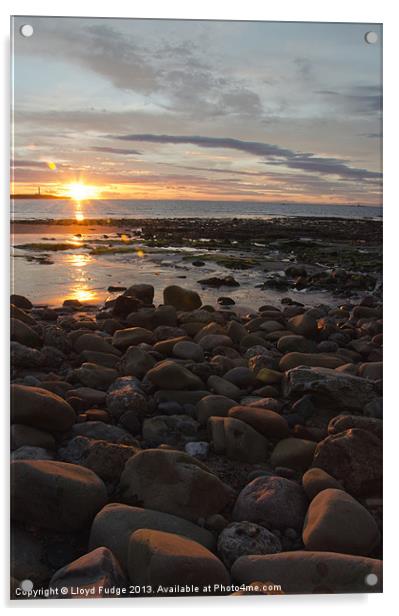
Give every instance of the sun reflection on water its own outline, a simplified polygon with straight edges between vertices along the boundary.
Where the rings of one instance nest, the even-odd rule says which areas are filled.
[[[97,300],[97,295],[95,291],[86,287],[82,285],[71,289],[71,298],[76,299],[81,302],[84,303]]]
[[[83,211],[82,210],[82,205],[81,201],[77,200],[75,202],[75,220],[78,222],[82,222],[85,220],[85,216]]]
[[[71,254],[65,255],[66,264],[74,267],[78,267],[83,268],[93,261],[93,259],[91,255],[83,253],[79,253],[81,254]],[[85,272],[82,272],[82,276],[83,274]]]
[[[72,299],[76,299],[83,303],[92,302],[98,300],[98,293],[93,289],[89,288],[87,280],[88,276],[85,268],[94,261],[91,255],[83,253],[78,254],[65,254],[65,266],[72,268],[70,272],[72,279],[71,286],[68,295]]]

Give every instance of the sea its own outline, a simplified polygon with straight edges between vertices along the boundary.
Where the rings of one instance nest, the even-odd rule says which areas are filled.
[[[263,219],[277,217],[332,217],[354,219],[382,219],[382,207],[358,205],[270,203],[239,201],[147,200],[95,200],[76,202],[72,200],[30,199],[16,199],[11,202],[11,215],[13,220],[44,220],[71,219],[82,220],[87,219],[156,218],[259,218]]]

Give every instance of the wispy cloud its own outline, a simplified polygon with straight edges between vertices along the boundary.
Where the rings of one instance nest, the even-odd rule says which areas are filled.
[[[135,155],[139,155],[142,153],[137,150],[133,149],[114,148],[112,147],[102,146],[94,146],[89,149],[92,151],[107,153],[116,154],[128,156]]]
[[[335,158],[324,157],[311,153],[302,153],[275,145],[261,142],[240,140],[241,139],[199,136],[162,135],[146,134],[129,134],[127,135],[109,135],[114,139],[126,141],[132,141],[165,144],[190,144],[205,148],[219,148],[236,150],[267,159],[267,164],[277,165],[299,170],[319,173],[323,175],[336,175],[344,178],[377,180],[381,178],[381,173],[359,168],[352,167],[345,161]]]
[[[375,115],[382,111],[382,104],[383,100],[380,86],[368,85],[362,86],[354,86],[349,89],[338,90],[334,89],[322,90],[318,90],[315,92],[333,103],[352,113],[357,113],[367,115]]]

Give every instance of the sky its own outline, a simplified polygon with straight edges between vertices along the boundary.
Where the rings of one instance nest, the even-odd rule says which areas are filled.
[[[63,195],[86,187],[87,197],[146,199],[192,199],[378,205],[382,204],[381,131],[382,109],[381,44],[367,45],[363,35],[371,30],[383,37],[380,25],[358,24],[193,21],[30,17],[13,18],[13,112],[12,193],[40,192]],[[27,22],[34,27],[33,37],[24,38],[18,29]]]

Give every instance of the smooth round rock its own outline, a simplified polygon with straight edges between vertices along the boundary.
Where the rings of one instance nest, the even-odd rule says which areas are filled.
[[[41,388],[15,384],[11,386],[11,423],[23,424],[31,426],[35,428],[51,432],[60,432],[69,430],[74,423],[76,417],[73,408],[61,397],[47,390]]]
[[[249,521],[257,523],[269,529],[283,529],[288,528],[301,529],[308,505],[308,500],[302,487],[292,480],[277,476],[261,476],[250,482],[240,493],[235,504],[232,515],[235,521]]]
[[[203,382],[189,370],[182,365],[170,360],[164,360],[158,364],[147,373],[148,380],[154,385],[161,389],[178,389],[203,389]]]
[[[298,438],[287,438],[278,442],[273,451],[270,458],[270,462],[273,467],[286,467],[303,472],[311,466],[316,445],[315,441],[306,440]]]
[[[197,292],[183,288],[177,285],[170,285],[164,289],[163,294],[164,300],[164,304],[173,306],[176,310],[187,311],[192,311],[200,307],[202,303],[200,296]]]
[[[372,515],[357,501],[351,496],[342,490],[330,488],[322,491],[312,500],[305,518],[302,536],[306,549],[330,552],[335,552],[367,556],[372,552],[380,538],[377,524]]]
[[[124,576],[119,563],[110,550],[104,547],[100,547],[84,555],[55,572],[49,583],[49,588],[60,590],[63,598],[76,598],[76,592],[78,588],[80,592],[88,591],[90,598],[98,598],[110,596],[106,591],[126,587],[127,581]],[[82,596],[78,594],[78,598]]]
[[[241,420],[250,425],[261,434],[267,437],[274,438],[283,438],[288,435],[289,429],[286,420],[280,415],[272,410],[269,410],[265,408],[258,408],[254,406],[235,406],[229,409],[228,414],[230,417]]]
[[[152,344],[155,342],[155,337],[152,331],[141,327],[134,327],[118,330],[113,334],[112,343],[115,348],[121,350],[125,350],[129,347],[143,343]]]
[[[197,418],[201,425],[205,425],[210,417],[215,416],[226,417],[228,414],[229,409],[237,404],[235,400],[221,395],[209,395],[202,398],[197,404]]]
[[[26,446],[39,447],[51,450],[55,449],[56,444],[54,438],[50,433],[28,426],[21,424],[13,424],[10,431],[11,441],[11,449],[14,450]]]
[[[177,343],[173,347],[173,355],[179,358],[187,360],[191,360],[197,362],[203,361],[204,353],[202,347],[198,344],[193,342],[187,341],[182,341]]]
[[[62,532],[78,531],[88,527],[97,512],[105,505],[107,498],[106,488],[102,480],[90,470],[81,466],[56,461],[26,460],[18,460],[11,463],[11,511],[12,519],[33,526]]]
[[[209,585],[213,588],[215,584],[227,585],[230,581],[230,577],[224,565],[215,555],[200,544],[181,536],[156,530],[141,529],[134,532],[130,538],[128,556],[128,570],[130,582],[135,585],[150,585],[155,588],[159,586],[190,585],[198,586],[202,591],[203,587]]]
[[[259,556],[244,556],[236,560],[232,568],[232,577],[239,584],[249,584],[255,580],[272,580],[274,584],[280,584],[285,594],[310,594],[359,593],[382,592],[382,561],[367,557],[327,552],[298,550],[291,552]],[[372,574],[376,584],[371,585],[366,582]]]
[[[282,353],[298,352],[299,353],[311,353],[315,348],[315,344],[313,341],[309,340],[303,336],[299,335],[292,334],[279,338],[277,345],[277,349]]]
[[[105,506],[96,516],[92,524],[89,543],[89,548],[93,549],[102,546],[108,547],[118,559],[124,568],[128,567],[127,562],[129,538],[134,531],[143,528],[175,533],[193,540],[203,545],[209,549],[213,549],[215,541],[211,532],[194,524],[186,519],[162,512],[118,503],[112,503]]]
[[[318,468],[311,468],[305,472],[302,478],[302,485],[310,501],[320,492],[329,488],[338,489],[342,489],[341,484],[333,477],[323,470]]]

